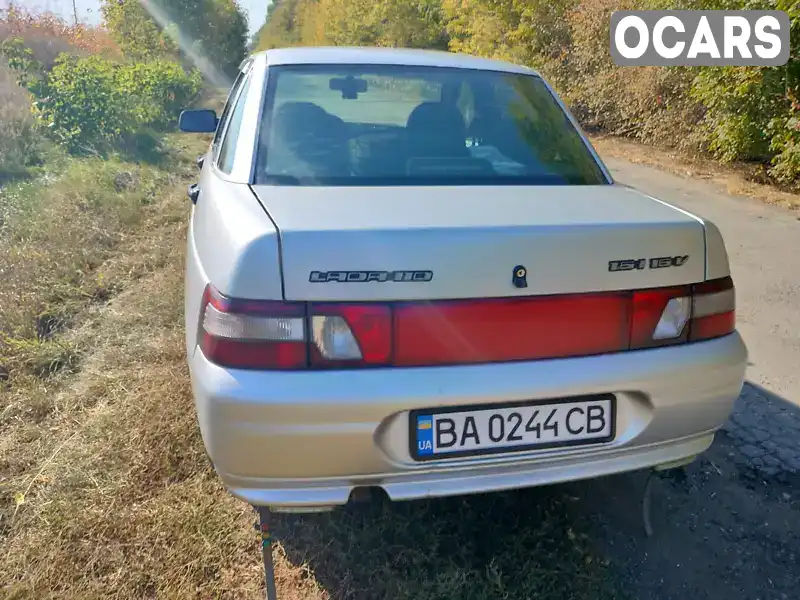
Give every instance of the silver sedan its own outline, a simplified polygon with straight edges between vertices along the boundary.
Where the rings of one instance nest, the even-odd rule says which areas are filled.
[[[250,503],[280,511],[317,511],[345,504],[357,488],[379,488],[395,500],[484,492],[567,481],[651,467],[667,468],[691,461],[710,445],[742,388],[747,351],[735,327],[735,294],[723,240],[714,224],[614,181],[561,100],[536,72],[517,65],[447,53],[407,50],[351,48],[292,48],[258,53],[243,63],[220,118],[211,111],[184,111],[181,129],[215,134],[196,185],[189,190],[193,205],[187,248],[185,303],[188,358],[200,427],[208,454],[229,491]]]

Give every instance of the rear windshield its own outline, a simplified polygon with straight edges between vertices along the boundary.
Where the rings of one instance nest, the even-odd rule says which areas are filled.
[[[596,160],[540,77],[499,72],[429,67],[350,65],[303,65],[299,66],[270,67],[262,128],[260,133],[256,169],[256,183],[272,185],[374,186],[397,185],[592,185],[608,183]]]

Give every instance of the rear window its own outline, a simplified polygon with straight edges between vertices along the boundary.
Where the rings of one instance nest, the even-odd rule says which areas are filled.
[[[272,185],[374,186],[397,185],[594,185],[608,183],[596,160],[540,77],[510,73],[429,67],[349,65],[302,65],[270,67],[256,163],[256,183]]]

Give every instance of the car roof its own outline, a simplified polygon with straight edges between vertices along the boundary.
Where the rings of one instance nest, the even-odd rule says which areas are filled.
[[[455,68],[506,72],[537,75],[536,71],[526,67],[503,61],[441,51],[427,50],[367,47],[292,47],[274,49],[259,53],[255,56],[266,54],[267,65],[336,64],[369,64]]]

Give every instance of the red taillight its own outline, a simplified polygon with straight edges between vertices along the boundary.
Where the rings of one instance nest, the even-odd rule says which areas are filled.
[[[199,345],[205,356],[214,363],[227,367],[249,369],[298,369],[307,367],[306,327],[305,305],[267,301],[235,300],[224,297],[210,285],[205,290],[200,312]]]
[[[630,338],[630,349],[636,349],[668,345],[684,342],[688,336],[688,323],[690,318],[691,304],[691,289],[687,287],[674,287],[635,291],[632,296],[633,314]]]
[[[399,366],[495,362],[596,354],[624,350],[627,346],[629,319],[629,294],[593,294],[564,296],[400,304],[395,308],[395,363]]]
[[[704,340],[731,334],[735,329],[735,290],[731,277],[710,281],[695,285],[693,289],[693,302],[692,317],[689,340],[694,341]]]
[[[390,305],[373,304],[312,304],[309,309],[312,339],[311,348],[311,365],[322,367],[390,365],[391,361],[392,341],[392,314]]]
[[[735,299],[732,279],[726,278],[689,286],[634,291],[541,297],[385,303],[300,303],[228,299],[208,285],[203,298],[198,344],[208,359],[223,366],[246,369],[288,369],[471,364],[591,355],[699,341],[731,334],[735,328]]]

